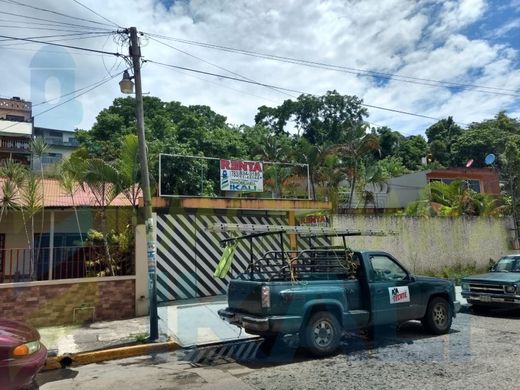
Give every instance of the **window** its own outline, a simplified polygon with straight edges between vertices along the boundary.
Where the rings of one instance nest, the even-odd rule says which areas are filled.
[[[370,263],[372,268],[371,277],[370,279],[373,281],[398,281],[406,279],[407,275],[406,271],[391,259],[385,256],[371,256]]]
[[[24,122],[25,120],[26,119],[22,116],[17,115],[13,115],[7,114],[6,116],[6,120],[21,122]]]

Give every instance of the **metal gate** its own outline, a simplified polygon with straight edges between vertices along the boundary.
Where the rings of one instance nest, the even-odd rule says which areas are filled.
[[[211,224],[220,223],[287,225],[287,220],[286,216],[209,216],[190,214],[157,214],[157,289],[159,302],[210,296],[225,294],[228,281],[238,274],[245,271],[250,261],[250,253],[249,242],[240,242],[236,250],[233,263],[227,278],[223,279],[214,278],[213,273],[217,264],[221,257],[223,249],[218,241],[229,236],[225,233],[216,233],[208,231],[206,227]],[[266,236],[265,238],[254,240],[253,247],[254,256],[257,257],[270,250],[280,250],[280,244],[277,237]],[[286,236],[284,244],[288,247],[290,238]]]

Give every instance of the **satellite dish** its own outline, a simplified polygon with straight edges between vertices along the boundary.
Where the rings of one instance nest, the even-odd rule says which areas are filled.
[[[473,159],[469,159],[471,160],[468,160],[465,166],[467,167],[465,168],[469,168],[473,163],[474,161]]]
[[[488,154],[485,158],[485,163],[486,165],[490,165],[494,163],[496,159],[496,156],[493,154]]]

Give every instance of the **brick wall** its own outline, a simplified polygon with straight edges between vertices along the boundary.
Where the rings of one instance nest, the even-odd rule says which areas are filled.
[[[34,326],[50,326],[77,323],[94,318],[96,321],[125,319],[135,317],[135,278],[108,278],[112,280],[88,279],[73,280],[75,282],[63,281],[21,283],[5,285],[0,285],[0,318],[24,321]]]

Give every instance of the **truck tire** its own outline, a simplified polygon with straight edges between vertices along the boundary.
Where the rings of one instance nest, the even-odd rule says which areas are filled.
[[[339,346],[342,331],[341,326],[337,318],[331,313],[325,311],[321,311],[313,314],[306,324],[304,341],[305,347],[315,356],[321,357],[332,354]]]
[[[449,303],[445,298],[440,297],[436,297],[431,299],[428,305],[425,316],[422,320],[422,323],[429,332],[436,335],[444,334],[448,333],[451,327],[453,317],[452,313],[452,309]]]

